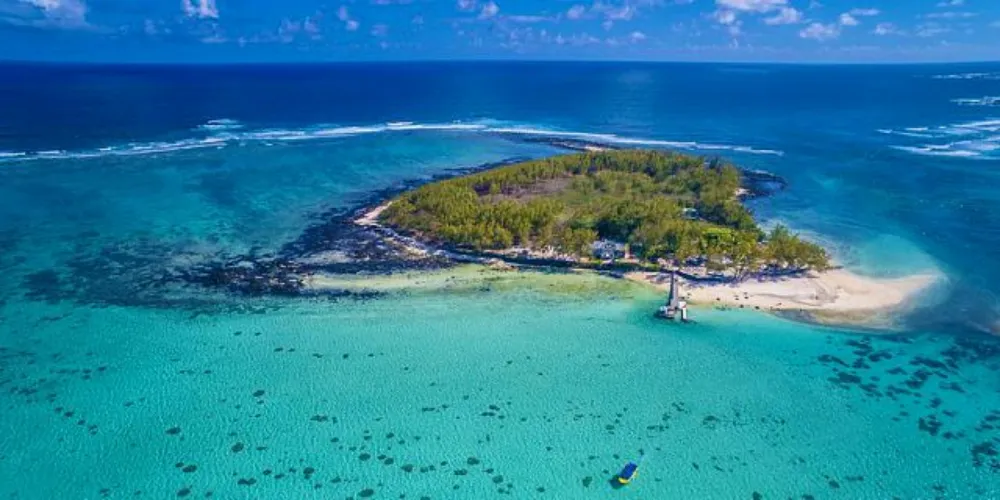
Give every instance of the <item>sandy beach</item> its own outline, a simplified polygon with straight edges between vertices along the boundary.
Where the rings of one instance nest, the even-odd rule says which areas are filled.
[[[843,269],[835,269],[821,273],[811,272],[802,276],[749,279],[743,282],[710,284],[681,281],[681,296],[694,305],[711,305],[767,311],[800,313],[813,320],[828,323],[864,324],[874,326],[886,326],[890,321],[888,314],[905,307],[909,300],[945,278],[941,275],[931,273],[891,279],[866,277]],[[650,284],[665,291],[670,288],[668,275],[655,273],[629,273],[626,277],[632,280]]]
[[[381,204],[362,214],[359,218],[354,221],[357,225],[364,227],[381,227],[378,221],[379,216],[391,205],[391,201]]]

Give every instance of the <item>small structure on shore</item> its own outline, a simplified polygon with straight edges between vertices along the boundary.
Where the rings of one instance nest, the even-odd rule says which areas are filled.
[[[594,242],[591,246],[591,249],[595,257],[601,260],[612,260],[625,257],[626,251],[626,246],[622,243],[610,240],[603,239]]]
[[[686,301],[680,299],[677,282],[676,271],[671,271],[670,280],[670,287],[668,297],[666,303],[658,309],[656,316],[670,320],[675,319],[676,315],[680,313],[682,321],[687,322],[688,318]]]

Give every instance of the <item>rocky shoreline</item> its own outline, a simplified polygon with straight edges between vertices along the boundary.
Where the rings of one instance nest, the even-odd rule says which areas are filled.
[[[359,217],[401,193],[431,182],[469,174],[523,161],[521,156],[497,162],[488,163],[469,168],[459,168],[425,179],[409,181],[370,194],[352,208],[331,210],[315,215],[318,222],[306,227],[296,239],[283,245],[276,253],[262,255],[252,254],[228,256],[201,263],[177,272],[175,277],[182,282],[196,286],[226,290],[232,293],[253,296],[295,296],[316,294],[304,286],[304,281],[308,276],[319,273],[332,274],[386,274],[395,272],[440,269],[454,264],[453,260],[440,255],[428,254],[414,254],[409,247],[400,244],[375,227],[367,227],[354,223]]]

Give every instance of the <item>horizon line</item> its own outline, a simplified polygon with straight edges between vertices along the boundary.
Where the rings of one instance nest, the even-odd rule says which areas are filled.
[[[22,59],[0,59],[0,66],[18,65],[53,66],[152,66],[168,67],[189,66],[310,66],[405,64],[446,63],[459,64],[510,63],[548,63],[563,64],[572,63],[603,64],[627,63],[634,64],[735,65],[804,66],[910,66],[1000,64],[1000,59],[969,60],[959,61],[883,61],[753,61],[719,60],[694,61],[686,60],[606,59],[512,59],[494,58],[472,59],[442,59],[430,58],[426,59],[378,59],[352,60],[248,61],[83,61],[34,60]]]

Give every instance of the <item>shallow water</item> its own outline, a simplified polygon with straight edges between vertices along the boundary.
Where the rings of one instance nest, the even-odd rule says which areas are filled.
[[[983,334],[995,321],[1000,223],[991,214],[998,201],[997,172],[988,150],[978,158],[915,155],[892,147],[917,138],[877,132],[990,119],[990,107],[968,106],[950,100],[972,95],[994,95],[977,79],[933,79],[965,68],[766,68],[733,76],[729,67],[705,66],[678,72],[674,66],[603,66],[601,72],[573,66],[589,83],[566,86],[565,75],[503,65],[355,75],[355,83],[334,78],[338,73],[287,81],[272,101],[261,97],[277,83],[246,88],[244,99],[209,99],[245,79],[214,69],[212,90],[168,105],[166,98],[150,101],[157,85],[186,85],[154,71],[125,85],[74,87],[86,77],[57,75],[68,83],[62,110],[78,110],[63,123],[53,109],[30,114],[30,104],[39,104],[45,84],[6,93],[0,148],[9,152],[65,150],[51,158],[4,157],[0,159],[0,495],[22,498],[218,497],[478,498],[506,492],[509,497],[608,498],[610,477],[626,461],[645,453],[639,480],[616,494],[633,498],[991,498],[1000,496],[1000,345]],[[832,247],[849,269],[883,277],[939,270],[947,274],[951,284],[934,297],[922,297],[901,336],[872,335],[811,326],[740,311],[696,310],[697,324],[680,326],[653,321],[658,298],[646,289],[590,277],[519,278],[390,295],[375,300],[245,298],[164,283],[164,272],[224,255],[270,252],[298,236],[317,214],[365,201],[374,192],[459,167],[555,153],[553,148],[519,141],[525,129],[654,139],[705,152],[707,145],[741,164],[782,174],[790,181],[789,190],[753,203],[764,222],[785,221]],[[324,77],[349,87],[357,82],[417,83],[409,100],[387,102],[390,91],[365,106],[322,94]],[[478,124],[475,130],[417,129],[458,119]],[[826,93],[803,93],[804,83],[841,81]],[[113,110],[92,105],[113,94],[122,108]],[[245,134],[206,145],[198,142],[219,134]],[[729,92],[739,105],[720,105],[717,92]],[[366,131],[331,134],[329,130],[364,125]],[[134,144],[168,144],[151,153]],[[415,125],[385,124],[393,120],[419,120]],[[438,84],[453,82],[445,100]]]
[[[6,323],[20,335],[4,344],[4,423],[18,432],[6,433],[2,466],[5,492],[31,498],[121,496],[134,492],[162,499],[190,490],[192,496],[301,498],[355,495],[368,488],[381,498],[475,498],[505,491],[516,497],[607,498],[611,474],[626,461],[645,453],[640,480],[621,493],[629,497],[749,498],[756,491],[768,498],[795,496],[869,498],[990,497],[997,494],[996,458],[981,454],[978,468],[970,449],[997,437],[998,399],[996,353],[980,353],[933,334],[893,338],[855,336],[740,312],[698,311],[698,325],[678,326],[654,322],[648,314],[656,299],[641,291],[613,296],[553,294],[518,290],[411,296],[356,303],[296,302],[261,315],[187,315],[178,311],[86,310],[55,320],[56,308],[38,305]],[[955,363],[951,366],[924,365],[924,358]]]

